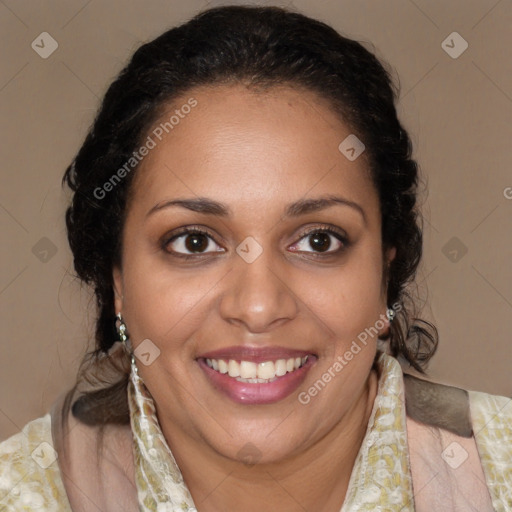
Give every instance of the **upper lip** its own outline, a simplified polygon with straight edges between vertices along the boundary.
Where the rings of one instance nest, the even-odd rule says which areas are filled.
[[[202,354],[198,358],[210,359],[237,360],[251,361],[256,363],[268,361],[273,361],[281,359],[300,358],[310,355],[314,355],[311,351],[307,351],[275,346],[260,347],[242,346],[228,347]]]

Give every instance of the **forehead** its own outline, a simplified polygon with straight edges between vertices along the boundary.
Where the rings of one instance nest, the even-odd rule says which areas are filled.
[[[351,128],[343,122],[328,101],[309,91],[283,86],[255,92],[241,85],[221,85],[223,86],[194,88],[168,106],[158,121],[153,124],[148,133],[154,145],[139,167],[133,186],[133,203],[146,209],[161,201],[176,197],[207,196],[228,204],[234,204],[232,210],[236,211],[237,205],[245,209],[277,206],[302,198],[338,192],[354,201],[368,203],[377,199],[369,174],[367,155],[363,152],[356,160],[350,161],[339,149],[340,143],[353,134]]]

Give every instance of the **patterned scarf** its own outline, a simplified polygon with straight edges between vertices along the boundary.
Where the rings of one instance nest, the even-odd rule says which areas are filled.
[[[377,354],[377,362],[379,377],[378,392],[375,400],[365,436],[355,462],[345,500],[341,512],[372,511],[377,509],[392,512],[403,512],[414,511],[413,491],[407,441],[406,418],[402,370],[396,359],[382,352]],[[159,425],[153,399],[138,373],[136,365],[132,363],[128,394],[134,443],[134,449],[139,506],[141,511],[172,512],[197,512],[193,500]]]

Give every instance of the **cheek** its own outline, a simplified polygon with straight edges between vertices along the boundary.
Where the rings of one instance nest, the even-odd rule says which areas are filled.
[[[366,248],[361,246],[360,250],[354,252],[344,265],[336,268],[319,280],[318,275],[314,278],[306,278],[307,284],[305,289],[309,298],[307,302],[322,321],[329,329],[325,332],[337,337],[338,343],[337,351],[341,350],[366,329],[376,324],[385,307],[385,297],[381,294],[382,274],[382,262],[378,247]]]
[[[154,258],[132,256],[126,259],[123,271],[125,291],[124,296],[124,310],[134,348],[143,340],[148,338],[161,348],[165,346],[167,350],[180,349],[181,340],[186,340],[204,321],[207,310],[212,307],[212,291],[219,277],[207,271],[191,270],[184,272],[172,271],[170,266],[156,262]]]

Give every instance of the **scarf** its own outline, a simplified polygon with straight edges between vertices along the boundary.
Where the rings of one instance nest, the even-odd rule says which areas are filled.
[[[372,511],[377,509],[392,512],[414,511],[414,505],[407,437],[402,370],[396,359],[382,352],[378,354],[377,362],[379,377],[378,391],[373,407],[366,433],[356,459],[345,500],[341,512]],[[136,365],[132,364],[128,393],[132,429],[134,441],[134,453],[139,505],[140,511],[173,512],[196,512],[195,504],[160,428],[153,399],[138,373]]]

